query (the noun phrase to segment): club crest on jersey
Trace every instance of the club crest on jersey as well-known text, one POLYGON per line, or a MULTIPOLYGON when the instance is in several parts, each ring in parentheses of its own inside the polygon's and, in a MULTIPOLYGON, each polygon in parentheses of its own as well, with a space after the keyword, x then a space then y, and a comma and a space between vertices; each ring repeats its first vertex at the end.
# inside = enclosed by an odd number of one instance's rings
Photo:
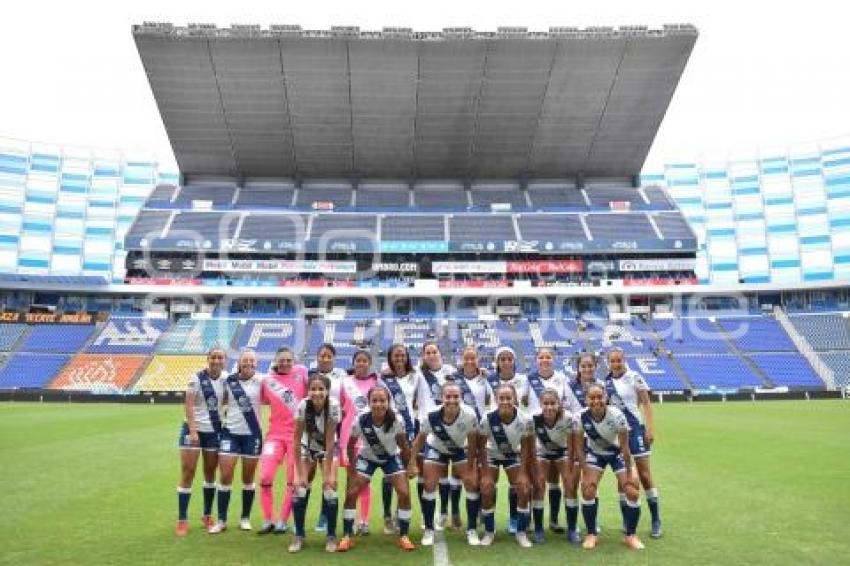
POLYGON ((362 410, 366 408, 367 404, 368 404, 366 398, 361 396, 358 396, 355 400, 355 404, 358 409, 358 410, 362 410))
POLYGON ((286 389, 283 394, 283 399, 284 403, 288 405, 292 404, 294 400, 294 396, 292 392, 293 391, 286 389))
POLYGON ((403 408, 406 404, 406 399, 403 393, 404 392, 399 392, 394 397, 394 401, 395 403, 399 408, 403 408))
POLYGON ((436 383, 432 385, 431 390, 432 395, 436 398, 438 397, 441 391, 441 388, 439 384, 436 383))
POLYGON ((243 396, 236 401, 241 411, 244 412, 252 408, 251 403, 247 396, 243 396))
POLYGON ((217 401, 214 397, 210 397, 206 399, 206 403, 208 411, 217 411, 217 401))
POLYGON ((474 396, 470 393, 468 393, 464 395, 464 403, 468 405, 473 406, 475 405, 475 401, 474 396))
POLYGON ((506 443, 500 443, 499 446, 500 451, 504 453, 508 453, 512 452, 512 450, 510 444, 506 443))

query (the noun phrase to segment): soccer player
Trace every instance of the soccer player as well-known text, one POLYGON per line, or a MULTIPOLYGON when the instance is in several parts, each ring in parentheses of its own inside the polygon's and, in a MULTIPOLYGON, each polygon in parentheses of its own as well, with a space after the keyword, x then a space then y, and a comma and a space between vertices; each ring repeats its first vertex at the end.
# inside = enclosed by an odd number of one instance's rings
POLYGON ((495 536, 494 505, 495 482, 497 477, 497 468, 504 468, 510 485, 516 490, 518 503, 518 521, 516 539, 519 545, 524 548, 532 547, 526 533, 530 517, 529 505, 530 480, 526 470, 533 468, 534 452, 534 426, 531 418, 519 410, 516 392, 511 385, 500 385, 495 393, 497 408, 487 413, 480 423, 478 447, 482 464, 481 471, 481 486, 483 510, 483 519, 485 532, 480 544, 487 546, 491 545, 495 536))
MULTIPOLYGON (((428 418, 428 414, 442 403, 442 387, 448 378, 456 373, 456 369, 452 366, 444 363, 439 347, 435 341, 426 341, 422 346, 420 364, 417 374, 417 397, 420 425, 428 418)), ((448 518, 448 507, 450 496, 450 485, 448 476, 441 478, 439 487, 440 499, 440 514, 436 524, 437 530, 442 530, 446 525, 448 518)), ((424 477, 420 476, 417 480, 417 488, 420 504, 420 509, 424 509, 424 477)), ((424 470, 423 460, 419 452, 414 452, 420 472, 424 470)))
MULTIPOLYGON (((650 465, 651 447, 654 441, 653 413, 649 393, 649 387, 641 375, 627 367, 624 350, 615 347, 607 353, 609 373, 605 380, 605 388, 609 403, 621 410, 630 425, 629 447, 637 469, 637 475, 645 492, 651 516, 651 537, 655 539, 662 537, 662 527, 660 517, 658 491, 653 482, 650 465)), ((621 506, 625 506, 624 495, 621 494, 621 506)))
POLYGON ((263 379, 256 374, 257 356, 253 350, 244 350, 238 361, 238 372, 225 378, 224 396, 227 407, 223 430, 221 436, 219 454, 219 484, 217 494, 218 521, 207 530, 211 534, 218 534, 226 529, 232 482, 236 464, 241 456, 242 462, 242 510, 240 518, 240 530, 251 530, 250 516, 255 494, 254 477, 262 446, 262 431, 260 425, 260 407, 263 379))
POLYGON ((629 447, 629 425, 623 413, 615 407, 607 404, 605 390, 602 386, 593 384, 587 389, 587 400, 588 406, 580 415, 580 426, 575 444, 579 457, 583 461, 582 482, 582 513, 588 531, 582 546, 586 549, 596 548, 597 538, 596 520, 598 511, 597 489, 605 468, 610 465, 618 483, 618 490, 625 494, 626 504, 622 506, 625 528, 625 544, 635 550, 644 549, 643 545, 635 534, 640 515, 639 488, 628 472, 631 464, 631 455, 629 447), (586 437, 586 453, 583 445, 586 437))
MULTIPOLYGON (((352 433, 352 427, 356 420, 358 414, 369 408, 367 394, 377 383, 377 375, 371 372, 372 360, 371 354, 365 350, 359 350, 352 356, 353 375, 347 375, 343 377, 343 388, 347 404, 343 411, 344 415, 340 432, 340 465, 349 469, 346 450, 349 438, 352 433)), ((371 504, 371 490, 367 484, 359 495, 360 509, 360 523, 358 527, 358 534, 365 535, 369 533, 368 521, 371 504)), ((348 481, 352 481, 352 476, 348 475, 348 481)))
MULTIPOLYGON (((461 403, 461 389, 457 383, 448 382, 441 388, 442 400, 440 405, 428 413, 421 422, 421 428, 412 448, 415 455, 424 449, 423 475, 424 479, 423 510, 425 531, 422 540, 422 546, 433 546, 435 526, 434 522, 437 488, 440 479, 447 477, 450 462, 457 470, 463 479, 467 495, 466 499, 468 526, 467 540, 470 545, 476 546, 480 543, 477 533, 477 522, 480 505, 477 481, 476 443, 478 423, 474 412, 461 403)), ((411 477, 420 473, 415 459, 411 458, 407 474, 411 477)))
POLYGON ((327 538, 325 548, 327 552, 335 552, 337 547, 336 536, 336 523, 338 507, 338 498, 336 488, 336 468, 333 456, 337 438, 337 427, 341 420, 341 410, 336 400, 331 397, 331 383, 329 378, 323 375, 313 374, 307 380, 308 395, 298 405, 294 438, 300 445, 296 460, 296 495, 294 503, 295 527, 295 537, 289 547, 289 553, 299 552, 303 547, 305 540, 305 520, 311 485, 318 463, 322 464, 323 493, 322 508, 327 518, 327 538))
POLYGON ((295 486, 294 482, 296 453, 300 448, 300 442, 296 443, 293 439, 298 404, 306 396, 306 385, 307 369, 302 365, 295 365, 295 355, 289 347, 281 347, 277 351, 270 373, 263 382, 262 395, 263 402, 270 405, 269 427, 266 437, 261 458, 261 473, 260 486, 261 504, 264 521, 262 528, 257 533, 261 535, 271 533, 281 534, 287 531, 287 522, 292 511, 295 486), (278 468, 286 458, 286 486, 279 521, 276 525, 273 518, 273 484, 278 468))
MULTIPOLYGON (((567 383, 568 379, 562 371, 555 369, 555 360, 553 351, 547 347, 543 347, 538 350, 537 357, 537 368, 528 375, 528 386, 527 409, 530 415, 541 413, 540 396, 545 388, 550 388, 559 392, 563 399, 566 394, 567 383)), ((562 533, 563 529, 557 522, 562 499, 562 493, 560 483, 556 470, 552 468, 547 482, 550 512, 550 528, 553 532, 562 533)), ((537 485, 533 485, 532 506, 538 509, 543 508, 545 492, 537 485)), ((534 469, 525 470, 529 477, 533 477, 534 469)))
POLYGON ((188 508, 191 495, 191 490, 199 457, 202 453, 204 479, 203 490, 203 525, 206 530, 212 525, 212 508, 215 496, 215 479, 221 430, 221 411, 223 407, 223 373, 227 358, 225 350, 219 347, 214 347, 207 352, 207 367, 191 378, 187 387, 184 406, 185 420, 182 426, 178 442, 181 462, 181 479, 177 489, 178 497, 178 519, 175 531, 176 536, 185 536, 189 531, 188 516, 188 508))
MULTIPOLYGON (((554 468, 566 491, 570 494, 572 470, 576 458, 573 437, 576 427, 575 420, 578 416, 564 410, 559 392, 552 389, 544 389, 541 400, 542 412, 532 416, 537 439, 536 464, 536 472, 534 478, 538 492, 542 492, 544 484, 551 475, 550 470, 554 468)), ((532 508, 535 531, 535 542, 544 543, 543 505, 532 508)), ((575 520, 570 523, 570 515, 568 506, 568 532, 573 533, 576 529, 575 520)))
POLYGON ((367 394, 369 409, 358 414, 352 425, 351 435, 346 447, 349 465, 349 480, 343 514, 344 535, 338 547, 339 552, 350 550, 354 545, 353 537, 356 500, 364 490, 369 490, 372 476, 379 467, 397 492, 399 501, 399 535, 398 544, 401 549, 407 551, 415 550, 415 546, 408 537, 411 514, 410 492, 404 463, 410 462, 410 451, 403 419, 391 409, 389 390, 380 386, 374 386, 367 394))
MULTIPOLYGON (((419 429, 419 421, 416 409, 416 398, 418 386, 418 377, 412 365, 408 350, 403 344, 393 344, 387 352, 387 371, 380 376, 378 383, 389 391, 392 409, 403 418, 408 444, 412 444, 419 429)), ((382 485, 382 497, 385 534, 393 534, 395 530, 392 514, 392 495, 393 485, 385 475, 382 485)))

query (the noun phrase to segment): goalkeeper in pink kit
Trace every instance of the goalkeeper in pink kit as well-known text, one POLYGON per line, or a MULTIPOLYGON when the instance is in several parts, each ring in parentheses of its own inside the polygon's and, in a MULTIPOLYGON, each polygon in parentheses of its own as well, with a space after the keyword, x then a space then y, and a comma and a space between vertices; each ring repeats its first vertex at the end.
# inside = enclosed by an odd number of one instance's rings
POLYGON ((258 534, 262 535, 271 533, 282 534, 287 531, 287 522, 292 512, 294 490, 293 486, 295 459, 295 451, 300 448, 293 444, 296 411, 299 403, 306 395, 307 368, 301 365, 295 365, 295 355, 289 347, 280 347, 277 352, 268 377, 264 381, 262 392, 262 401, 270 406, 269 425, 260 462, 261 466, 260 497, 264 523, 258 534), (273 484, 278 468, 286 458, 286 487, 279 521, 275 524, 273 512, 274 501, 273 484))

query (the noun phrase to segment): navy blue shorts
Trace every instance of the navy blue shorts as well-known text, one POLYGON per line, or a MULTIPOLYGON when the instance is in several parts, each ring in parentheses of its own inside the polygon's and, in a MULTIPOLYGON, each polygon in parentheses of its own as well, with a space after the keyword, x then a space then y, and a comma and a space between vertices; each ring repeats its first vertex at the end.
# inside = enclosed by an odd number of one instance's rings
POLYGON ((590 467, 604 471, 605 467, 609 465, 615 474, 625 472, 625 464, 621 454, 619 452, 615 454, 601 455, 591 451, 586 451, 586 464, 590 467))
POLYGON ((262 451, 262 439, 250 434, 245 435, 233 434, 225 429, 221 436, 219 452, 223 455, 239 456, 251 458, 255 458, 259 457, 262 451))
POLYGON ((451 454, 443 453, 426 443, 423 449, 423 460, 431 462, 446 465, 450 463, 458 464, 465 463, 467 459, 467 454, 465 449, 460 449, 456 452, 451 454))
POLYGON ((211 451, 219 451, 220 435, 214 432, 206 432, 198 431, 199 442, 199 446, 193 446, 190 442, 190 434, 188 425, 185 421, 181 428, 178 440, 178 447, 182 449, 201 449, 211 451))
POLYGON ((567 449, 561 449, 557 451, 537 451, 537 458, 542 460, 546 460, 552 462, 563 460, 567 458, 567 449))
POLYGON ((639 458, 651 455, 651 449, 645 441, 645 426, 641 424, 630 429, 629 436, 629 449, 633 458, 639 458))
POLYGON ((371 478, 377 469, 381 469, 385 477, 391 476, 405 471, 398 455, 394 455, 386 461, 382 463, 366 459, 358 455, 356 462, 355 467, 359 474, 371 478))
POLYGON ((520 459, 515 455, 507 457, 502 456, 497 458, 495 458, 488 454, 488 462, 489 466, 497 468, 500 467, 504 468, 506 470, 511 469, 520 465, 520 459))

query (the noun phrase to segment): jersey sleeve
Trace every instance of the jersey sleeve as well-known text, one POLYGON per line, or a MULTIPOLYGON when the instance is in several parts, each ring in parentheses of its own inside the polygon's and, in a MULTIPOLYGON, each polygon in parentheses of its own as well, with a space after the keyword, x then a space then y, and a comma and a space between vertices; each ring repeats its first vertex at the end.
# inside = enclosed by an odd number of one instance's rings
POLYGON ((329 405, 329 409, 328 419, 335 424, 337 424, 341 422, 342 415, 340 406, 335 400, 331 399, 329 405))
POLYGON ((304 399, 299 402, 296 413, 296 420, 303 423, 305 421, 306 407, 307 400, 304 399))
POLYGON ((355 418, 352 424, 350 431, 350 438, 359 438, 362 434, 362 430, 360 424, 360 418, 355 418))
POLYGON ((200 389, 200 385, 198 377, 196 374, 193 374, 188 381, 186 387, 187 391, 193 393, 197 393, 200 389))
POLYGON ((635 389, 639 392, 642 391, 649 391, 650 389, 644 377, 640 373, 635 373, 634 376, 635 389))
POLYGON ((618 432, 627 431, 629 430, 629 426, 625 416, 621 411, 617 411, 614 417, 614 421, 618 432))

